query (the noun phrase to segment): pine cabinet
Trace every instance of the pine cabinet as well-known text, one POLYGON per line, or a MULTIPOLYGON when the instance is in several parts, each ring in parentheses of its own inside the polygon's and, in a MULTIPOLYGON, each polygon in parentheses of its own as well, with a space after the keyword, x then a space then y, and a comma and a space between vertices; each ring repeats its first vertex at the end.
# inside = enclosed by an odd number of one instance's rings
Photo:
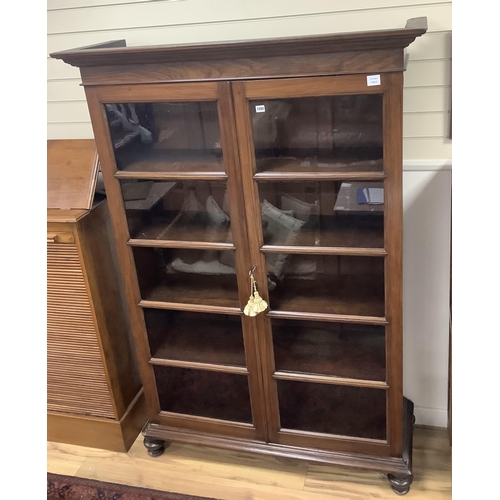
POLYGON ((108 203, 102 194, 95 192, 98 174, 98 160, 94 140, 48 140, 47 145, 47 427, 47 440, 126 452, 136 439, 147 419, 144 397, 133 346, 112 233, 108 203))
POLYGON ((105 182, 150 418, 142 433, 150 455, 160 455, 171 440, 231 448, 388 472, 393 490, 405 494, 411 485, 411 446, 413 404, 402 395, 402 111, 404 48, 426 31, 426 18, 411 19, 403 29, 230 43, 156 47, 127 47, 123 40, 51 55, 80 68, 105 182))

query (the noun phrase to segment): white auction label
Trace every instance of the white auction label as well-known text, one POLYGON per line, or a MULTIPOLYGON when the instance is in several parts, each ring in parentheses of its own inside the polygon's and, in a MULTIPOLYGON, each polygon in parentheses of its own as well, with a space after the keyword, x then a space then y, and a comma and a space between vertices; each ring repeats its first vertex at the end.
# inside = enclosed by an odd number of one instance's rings
POLYGON ((371 75, 367 76, 367 86, 377 86, 381 84, 380 75, 371 75))
POLYGON ((257 105, 256 107, 255 105, 255 109, 257 113, 264 112, 265 112, 265 105, 257 105))

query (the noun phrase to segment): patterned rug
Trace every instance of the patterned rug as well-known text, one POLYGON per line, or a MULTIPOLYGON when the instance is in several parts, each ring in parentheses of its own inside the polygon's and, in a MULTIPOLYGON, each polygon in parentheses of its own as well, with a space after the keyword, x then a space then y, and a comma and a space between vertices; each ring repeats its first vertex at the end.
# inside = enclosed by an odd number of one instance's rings
POLYGON ((158 491, 149 489, 104 482, 76 477, 47 473, 47 500, 217 500, 213 498, 201 497, 176 493, 158 491))

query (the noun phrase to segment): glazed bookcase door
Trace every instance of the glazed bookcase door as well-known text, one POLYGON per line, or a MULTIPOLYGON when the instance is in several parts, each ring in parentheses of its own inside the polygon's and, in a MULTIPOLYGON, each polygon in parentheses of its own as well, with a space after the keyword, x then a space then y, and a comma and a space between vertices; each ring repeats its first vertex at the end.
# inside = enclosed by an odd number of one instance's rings
POLYGON ((400 365, 390 360, 400 359, 401 316, 396 295, 400 285, 399 234, 394 214, 400 211, 397 192, 400 188, 401 155, 397 143, 402 141, 398 129, 398 109, 388 111, 396 104, 400 81, 391 75, 380 75, 379 85, 367 85, 367 75, 345 76, 232 83, 247 208, 251 258, 258 266, 257 278, 260 293, 269 304, 269 310, 258 318, 261 349, 266 353, 264 371, 270 440, 280 444, 385 455, 401 451, 402 403, 400 365))
POLYGON ((124 274, 127 278, 129 306, 140 352, 142 374, 149 404, 157 416, 157 422, 167 426, 197 431, 207 431, 239 437, 261 439, 265 433, 253 325, 241 312, 241 306, 248 298, 248 248, 240 190, 240 174, 235 145, 232 104, 228 83, 189 83, 99 87, 87 90, 88 101, 99 144, 100 159, 112 210, 124 274))

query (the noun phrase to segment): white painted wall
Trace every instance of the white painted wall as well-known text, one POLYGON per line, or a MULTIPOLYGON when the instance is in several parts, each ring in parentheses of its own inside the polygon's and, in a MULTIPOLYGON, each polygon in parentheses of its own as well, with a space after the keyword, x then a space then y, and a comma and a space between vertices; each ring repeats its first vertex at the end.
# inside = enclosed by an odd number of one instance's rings
MULTIPOLYGON (((407 19, 422 16, 428 17, 429 31, 408 47, 409 63, 405 74, 403 150, 404 162, 404 312, 405 394, 415 402, 418 423, 445 427, 447 410, 449 257, 451 189, 451 142, 448 138, 451 100, 451 1, 415 0, 290 0, 175 0, 47 0, 47 53, 112 40, 124 38, 130 46, 267 38, 404 27, 407 19)), ((92 138, 92 130, 78 69, 49 58, 47 54, 47 139, 92 138)))
POLYGON ((404 208, 403 233, 403 295, 404 307, 403 311, 404 337, 404 392, 415 404, 416 423, 441 427, 447 427, 448 363, 449 325, 450 243, 451 204, 451 169, 433 171, 419 170, 405 170, 403 176, 403 204, 404 208))

